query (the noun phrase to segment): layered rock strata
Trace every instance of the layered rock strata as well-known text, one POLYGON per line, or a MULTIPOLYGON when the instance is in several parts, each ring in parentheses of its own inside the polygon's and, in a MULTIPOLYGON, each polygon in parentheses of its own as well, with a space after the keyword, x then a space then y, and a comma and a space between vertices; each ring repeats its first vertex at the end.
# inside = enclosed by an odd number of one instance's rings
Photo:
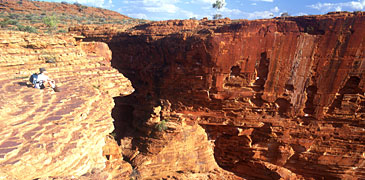
POLYGON ((106 165, 107 158, 103 154, 103 148, 106 143, 106 136, 114 130, 111 114, 114 103, 112 97, 131 94, 134 90, 130 81, 116 70, 110 66, 111 52, 106 43, 88 42, 77 42, 72 35, 59 35, 31 34, 22 32, 0 31, 0 74, 0 138, 0 179, 25 179, 67 177, 72 179, 88 173, 91 178, 93 172, 100 172, 97 177, 104 179, 110 178, 108 174, 102 172, 106 165), (39 67, 45 67, 49 73, 49 76, 55 80, 61 91, 56 93, 51 89, 40 90, 31 87, 28 79, 30 75, 37 72, 39 67))
MULTIPOLYGON (((365 79, 365 47, 364 42, 365 15, 363 11, 355 13, 335 13, 319 16, 292 17, 250 21, 243 20, 197 21, 192 20, 156 22, 136 27, 129 32, 115 34, 106 39, 113 52, 112 64, 131 80, 137 91, 131 96, 119 99, 117 105, 121 107, 128 107, 132 112, 120 113, 119 123, 138 129, 135 133, 120 133, 121 142, 132 141, 134 151, 144 157, 151 155, 147 148, 153 143, 148 130, 163 119, 172 123, 180 122, 182 118, 193 127, 196 123, 204 128, 210 141, 214 143, 214 157, 219 166, 239 176, 250 179, 365 179, 365 141, 364 137, 365 125, 365 79), (155 109, 159 106, 167 111, 156 114, 155 109), (158 120, 150 120, 159 116, 158 120)), ((150 175, 174 163, 159 162, 154 155, 148 162, 155 165, 146 168, 138 159, 130 159, 135 168, 143 169, 142 173, 150 175)), ((98 35, 89 31, 86 40, 98 39, 98 35)), ((172 146, 176 142, 167 139, 161 142, 172 146)), ((128 152, 128 148, 124 148, 124 152, 128 152)), ((198 157, 184 157, 193 159, 198 157)))

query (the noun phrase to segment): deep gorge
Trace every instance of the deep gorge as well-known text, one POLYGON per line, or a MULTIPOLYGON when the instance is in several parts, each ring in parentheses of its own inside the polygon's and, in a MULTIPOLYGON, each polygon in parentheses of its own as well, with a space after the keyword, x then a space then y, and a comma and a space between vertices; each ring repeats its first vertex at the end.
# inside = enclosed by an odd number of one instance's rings
POLYGON ((248 179, 365 179, 365 140, 363 135, 365 115, 365 54, 364 35, 365 15, 362 11, 356 13, 336 13, 320 16, 291 17, 284 19, 278 19, 233 22, 228 19, 213 21, 176 20, 152 23, 135 27, 132 31, 118 34, 111 34, 107 37, 98 35, 109 32, 89 31, 83 33, 86 41, 106 41, 113 53, 112 66, 117 69, 132 82, 135 92, 127 97, 115 98, 113 117, 118 138, 125 147, 122 154, 143 177, 183 177, 184 172, 194 174, 214 172, 215 164, 236 175, 226 175, 234 179, 240 177, 248 179), (168 129, 162 132, 156 131, 155 125, 166 119, 168 129))

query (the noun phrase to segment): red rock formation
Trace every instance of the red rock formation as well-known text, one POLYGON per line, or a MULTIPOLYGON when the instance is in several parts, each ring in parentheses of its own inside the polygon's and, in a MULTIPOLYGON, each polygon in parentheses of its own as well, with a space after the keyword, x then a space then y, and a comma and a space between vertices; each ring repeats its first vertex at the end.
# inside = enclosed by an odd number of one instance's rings
MULTIPOLYGON (((103 148, 110 140, 106 141, 106 136, 113 131, 113 120, 111 116, 111 111, 114 105, 112 97, 132 94, 134 90, 130 81, 110 65, 111 51, 105 43, 76 42, 72 35, 57 35, 39 34, 9 31, 0 31, 0 71, 1 75, 0 80, 1 84, 0 89, 0 179, 53 179, 53 177, 57 179, 106 179, 110 176, 104 169, 107 164, 113 163, 108 161, 106 156, 116 155, 110 147, 112 143, 103 148), (42 90, 33 88, 28 81, 30 75, 37 72, 40 67, 46 67, 50 77, 55 80, 61 91, 56 93, 50 88, 42 90)), ((122 170, 127 171, 132 169, 129 164, 119 158, 120 164, 124 163, 128 166, 122 170)))
MULTIPOLYGON (((242 177, 252 179, 365 179, 365 141, 364 137, 365 103, 365 60, 365 47, 364 43, 365 15, 363 11, 356 13, 336 13, 320 16, 308 16, 249 21, 242 20, 233 22, 229 20, 213 21, 173 21, 157 22, 135 27, 134 31, 111 35, 107 41, 113 53, 112 64, 130 79, 137 91, 131 97, 119 99, 117 104, 129 107, 132 113, 125 112, 120 114, 131 119, 124 119, 120 116, 119 122, 133 128, 138 128, 137 132, 119 135, 123 142, 132 141, 131 151, 143 154, 135 159, 129 159, 136 169, 141 169, 140 174, 168 176, 164 170, 159 175, 159 169, 168 168, 172 171, 178 170, 171 167, 175 161, 183 159, 175 156, 170 164, 156 159, 164 149, 151 153, 147 147, 154 146, 154 136, 150 137, 154 124, 165 118, 181 115, 189 125, 198 123, 203 127, 208 135, 208 139, 214 142, 214 157, 219 166, 242 177), (153 109, 159 106, 166 110, 156 113, 153 109), (142 165, 147 162, 154 165, 146 168, 142 165), (139 159, 145 158, 142 164, 139 159)), ((173 146, 178 141, 185 143, 180 139, 158 139, 167 146, 173 146)), ((86 38, 91 40, 99 36, 90 31, 86 38)), ((181 174, 195 167, 184 169, 180 167, 181 174)), ((189 149, 192 153, 200 151, 189 149)), ((167 122, 179 122, 173 119, 167 122)), ((129 148, 122 148, 124 153, 129 148)), ((210 162, 203 159, 204 164, 210 162)))

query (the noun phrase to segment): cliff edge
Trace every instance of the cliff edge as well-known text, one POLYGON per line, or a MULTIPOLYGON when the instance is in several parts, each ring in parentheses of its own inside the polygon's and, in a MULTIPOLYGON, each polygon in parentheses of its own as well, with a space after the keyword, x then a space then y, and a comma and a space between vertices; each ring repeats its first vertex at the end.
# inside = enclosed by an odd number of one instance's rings
POLYGON ((0 70, 1 74, 0 97, 0 179, 30 179, 56 177, 76 178, 86 174, 98 172, 101 179, 109 178, 108 173, 101 173, 105 167, 107 159, 103 150, 107 140, 106 136, 114 130, 111 114, 114 103, 112 97, 130 95, 134 90, 130 81, 116 70, 110 66, 111 52, 106 43, 76 41, 74 35, 63 35, 30 34, 24 32, 0 31, 0 70), (46 67, 50 77, 54 79, 62 92, 55 92, 51 89, 40 90, 30 87, 28 80, 30 75, 37 72, 40 67, 46 67))

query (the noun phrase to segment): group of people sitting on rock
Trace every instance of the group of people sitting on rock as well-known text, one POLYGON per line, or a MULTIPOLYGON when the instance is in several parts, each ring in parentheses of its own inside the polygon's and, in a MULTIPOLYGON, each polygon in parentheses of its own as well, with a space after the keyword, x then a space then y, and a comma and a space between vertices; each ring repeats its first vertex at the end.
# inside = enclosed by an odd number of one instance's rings
POLYGON ((55 92, 59 92, 59 88, 56 85, 54 80, 50 79, 47 75, 48 74, 45 68, 41 68, 39 69, 40 73, 35 73, 30 76, 29 81, 33 84, 34 88, 41 89, 43 89, 47 87, 51 87, 55 92))

